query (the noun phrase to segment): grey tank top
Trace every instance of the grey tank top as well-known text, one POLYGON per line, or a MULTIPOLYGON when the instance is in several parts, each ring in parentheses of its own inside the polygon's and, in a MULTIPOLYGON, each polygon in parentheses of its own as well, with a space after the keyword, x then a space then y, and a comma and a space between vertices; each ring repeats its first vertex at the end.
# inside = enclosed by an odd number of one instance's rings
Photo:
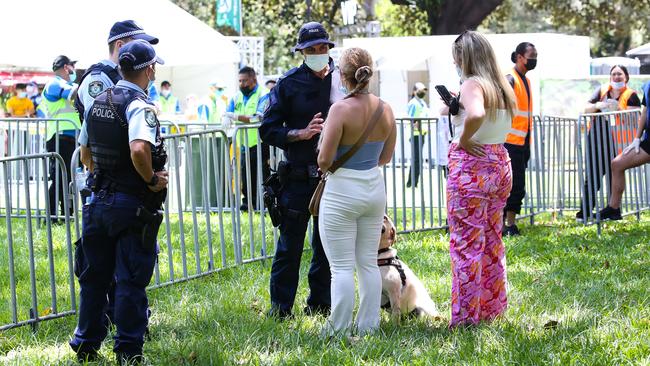
MULTIPOLYGON (((341 168, 345 168, 355 170, 368 170, 378 166, 379 157, 384 145, 384 141, 371 141, 363 144, 359 149, 341 168)), ((350 145, 340 145, 337 150, 336 159, 337 159, 353 147, 350 145)))

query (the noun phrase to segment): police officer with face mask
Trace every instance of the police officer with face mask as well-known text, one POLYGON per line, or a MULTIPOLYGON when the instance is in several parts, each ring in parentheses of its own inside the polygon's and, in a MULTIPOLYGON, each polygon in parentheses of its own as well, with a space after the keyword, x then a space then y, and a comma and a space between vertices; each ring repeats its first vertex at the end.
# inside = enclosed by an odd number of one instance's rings
MULTIPOLYGON (((304 64, 292 69, 284 75, 270 93, 269 105, 265 112, 259 132, 264 142, 285 150, 286 161, 280 163, 278 170, 281 186, 279 201, 281 215, 280 234, 273 263, 270 282, 271 308, 269 315, 282 319, 290 317, 297 289, 300 263, 309 218, 308 204, 319 179, 317 167, 317 142, 330 106, 345 95, 339 90, 340 78, 329 55, 329 49, 334 46, 323 26, 315 21, 301 26, 295 50, 304 54, 304 64)), ((319 234, 317 220, 313 220, 312 259, 308 276, 310 292, 304 311, 308 314, 320 313, 327 314, 330 309, 330 272, 319 234)))
POLYGON ((146 91, 155 79, 155 65, 163 63, 149 43, 143 40, 134 40, 123 46, 119 53, 119 64, 124 79, 98 96, 85 115, 95 177, 92 200, 83 207, 83 235, 75 253, 75 274, 79 277, 80 301, 78 324, 70 344, 77 354, 79 360, 92 360, 97 358, 97 353, 107 333, 104 315, 109 287, 114 275, 116 280, 115 295, 115 318, 116 330, 114 350, 120 364, 141 361, 145 330, 148 322, 146 288, 152 276, 157 254, 156 236, 162 220, 161 205, 166 195, 167 173, 164 169, 166 158, 154 105, 149 100, 146 91))

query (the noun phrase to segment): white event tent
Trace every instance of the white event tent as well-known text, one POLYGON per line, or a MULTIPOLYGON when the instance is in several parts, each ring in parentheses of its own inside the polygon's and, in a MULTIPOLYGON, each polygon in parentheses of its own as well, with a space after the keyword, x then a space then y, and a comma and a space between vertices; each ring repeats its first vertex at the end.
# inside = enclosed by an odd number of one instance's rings
MULTIPOLYGON (((435 85, 442 84, 452 91, 459 90, 459 81, 452 58, 451 46, 458 35, 446 35, 442 36, 359 38, 344 39, 344 47, 361 47, 367 49, 374 58, 379 74, 379 91, 382 98, 390 103, 398 116, 405 116, 407 103, 414 83, 420 81, 429 87, 429 96, 432 106, 432 111, 435 115, 441 104, 438 96, 434 89, 435 85)), ((495 51, 498 62, 504 73, 508 73, 513 66, 510 56, 520 42, 530 42, 535 45, 539 55, 537 69, 527 74, 533 85, 534 112, 539 113, 539 92, 540 80, 554 78, 560 79, 587 78, 590 73, 590 37, 543 33, 531 33, 529 34, 485 34, 495 51)))
POLYGON ((237 46, 230 40, 168 0, 113 0, 109 1, 89 0, 68 0, 64 1, 38 0, 23 1, 3 1, 0 7, 4 15, 0 27, 3 37, 3 50, 0 54, 0 70, 30 70, 51 71, 52 62, 57 55, 64 54, 77 61, 77 68, 85 68, 98 61, 108 57, 107 41, 110 28, 115 22, 130 19, 135 20, 147 33, 157 37, 161 41, 155 47, 158 55, 165 60, 165 65, 157 70, 157 87, 162 80, 169 80, 173 85, 177 96, 182 99, 188 94, 206 94, 209 81, 218 79, 233 89, 236 85, 237 69, 240 57, 237 46))

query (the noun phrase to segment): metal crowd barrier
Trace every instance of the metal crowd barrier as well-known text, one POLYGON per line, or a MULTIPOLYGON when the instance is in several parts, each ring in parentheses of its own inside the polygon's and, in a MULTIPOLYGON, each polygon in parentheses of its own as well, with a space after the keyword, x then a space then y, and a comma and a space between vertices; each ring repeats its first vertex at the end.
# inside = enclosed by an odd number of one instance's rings
MULTIPOLYGON (((584 224, 593 223, 597 224, 599 235, 601 231, 601 221, 600 212, 608 203, 612 193, 611 186, 611 162, 636 137, 640 110, 628 110, 615 112, 583 114, 578 119, 578 128, 580 135, 577 145, 578 175, 580 182, 584 182, 581 187, 581 193, 582 201, 579 207, 584 215, 584 224)), ((625 173, 626 186, 621 203, 621 211, 626 215, 634 214, 640 220, 640 212, 648 209, 650 205, 650 186, 648 182, 648 170, 646 164, 633 169, 628 169, 625 173)))
MULTIPOLYGON (((165 135, 165 142, 169 158, 167 168, 169 175, 168 195, 164 205, 164 223, 159 232, 160 254, 150 289, 202 276, 249 262, 269 258, 279 234, 266 216, 262 198, 265 154, 258 143, 255 149, 249 147, 248 131, 258 129, 259 124, 236 125, 227 130, 209 124, 193 123, 187 124, 169 123, 166 127, 197 129, 183 133, 165 135), (248 198, 256 197, 255 202, 248 202, 248 211, 242 211, 242 189, 245 185, 248 198)), ((527 171, 527 193, 520 217, 533 218, 540 213, 585 209, 581 199, 588 188, 597 186, 601 171, 609 172, 609 163, 592 164, 589 158, 607 150, 610 158, 624 146, 636 127, 638 111, 619 112, 582 115, 577 119, 550 116, 534 117, 531 139, 531 157, 527 171)), ((383 169, 387 192, 387 213, 392 216, 400 233, 446 228, 446 173, 449 130, 446 118, 415 119, 402 118, 397 120, 398 139, 393 158, 383 169)), ((47 203, 46 178, 27 179, 37 172, 43 177, 49 158, 55 158, 63 184, 67 184, 67 173, 59 155, 41 154, 3 159, 3 200, 0 210, 6 221, 8 235, 15 237, 15 226, 28 224, 27 247, 33 248, 41 237, 33 234, 32 219, 44 218, 48 241, 52 241, 52 223, 57 217, 48 211, 49 205, 40 206, 39 199, 47 203)), ((644 166, 626 173, 628 185, 623 201, 625 214, 637 214, 650 206, 649 175, 644 166)), ((31 308, 34 315, 25 320, 19 317, 20 301, 12 303, 12 318, 2 319, 0 330, 50 317, 74 313, 74 282, 70 256, 68 262, 61 267, 71 275, 70 312, 60 312, 56 305, 56 296, 52 295, 51 313, 45 315, 34 298, 31 308)), ((72 202, 76 236, 81 234, 80 205, 75 183, 70 182, 71 198, 66 190, 65 204, 72 202)), ((605 179, 595 204, 596 213, 606 204, 610 191, 609 182, 605 179)), ((65 223, 67 251, 71 257, 71 221, 66 205, 65 223)), ((268 156, 271 171, 282 158, 282 151, 271 147, 268 156)), ((35 283, 30 291, 43 299, 42 291, 35 283)), ((584 224, 600 224, 600 217, 596 214, 584 224)), ((32 264, 38 262, 33 250, 25 256, 32 264)), ((70 167, 74 172, 78 163, 76 151, 70 167)), ((49 262, 56 262, 56 257, 48 250, 49 262)), ((15 245, 10 243, 10 253, 15 245)))
POLYGON ((41 186, 42 191, 47 191, 47 181, 23 182, 17 190, 11 183, 12 172, 25 176, 33 175, 36 166, 45 171, 50 160, 55 160, 56 168, 62 178, 62 184, 67 185, 67 169, 61 156, 55 153, 46 153, 0 158, 0 178, 2 194, 0 208, 3 218, 4 230, 0 230, 0 242, 6 243, 7 256, 0 256, 3 262, 0 266, 0 281, 3 289, 0 293, 0 331, 27 324, 35 325, 38 321, 74 314, 76 310, 75 285, 73 266, 68 193, 64 189, 64 212, 62 225, 55 226, 49 211, 48 194, 44 194, 45 206, 45 214, 38 219, 39 208, 34 208, 32 199, 26 199, 20 209, 16 209, 15 204, 20 201, 17 197, 21 190, 24 197, 34 197, 36 187, 41 186))
MULTIPOLYGON (((0 157, 7 156, 11 157, 52 152, 60 153, 60 124, 73 121, 65 119, 18 118, 20 119, 2 118, 0 122, 0 129, 6 137, 2 142, 4 153, 0 157), (54 123, 54 145, 47 149, 47 123, 54 123)), ((49 180, 50 163, 46 165, 44 170, 35 161, 31 161, 28 176, 20 167, 12 166, 7 176, 10 183, 10 188, 17 193, 11 196, 15 199, 12 207, 14 216, 24 214, 26 197, 21 196, 21 186, 28 183, 34 183, 49 180)), ((42 184, 35 184, 35 196, 31 206, 35 211, 34 216, 43 220, 44 205, 43 192, 46 196, 50 185, 45 185, 45 190, 41 192, 42 184)), ((59 169, 55 169, 55 180, 56 184, 54 196, 55 202, 59 203, 62 182, 59 169)), ((51 213, 59 219, 63 218, 59 210, 51 213)), ((74 129, 75 140, 79 133, 79 129, 74 129)))

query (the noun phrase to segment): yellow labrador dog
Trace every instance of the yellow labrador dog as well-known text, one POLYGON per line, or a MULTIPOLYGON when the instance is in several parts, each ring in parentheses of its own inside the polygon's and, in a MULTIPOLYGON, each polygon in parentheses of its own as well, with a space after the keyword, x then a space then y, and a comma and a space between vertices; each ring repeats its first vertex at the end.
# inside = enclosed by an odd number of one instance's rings
POLYGON ((382 281, 382 298, 381 303, 383 308, 391 309, 391 316, 394 322, 399 324, 402 314, 411 314, 417 316, 429 316, 435 318, 439 317, 436 305, 430 297, 424 286, 416 276, 406 264, 398 258, 397 251, 393 246, 396 240, 396 229, 393 223, 389 217, 385 215, 382 227, 382 231, 378 253, 378 265, 380 269, 382 281))

